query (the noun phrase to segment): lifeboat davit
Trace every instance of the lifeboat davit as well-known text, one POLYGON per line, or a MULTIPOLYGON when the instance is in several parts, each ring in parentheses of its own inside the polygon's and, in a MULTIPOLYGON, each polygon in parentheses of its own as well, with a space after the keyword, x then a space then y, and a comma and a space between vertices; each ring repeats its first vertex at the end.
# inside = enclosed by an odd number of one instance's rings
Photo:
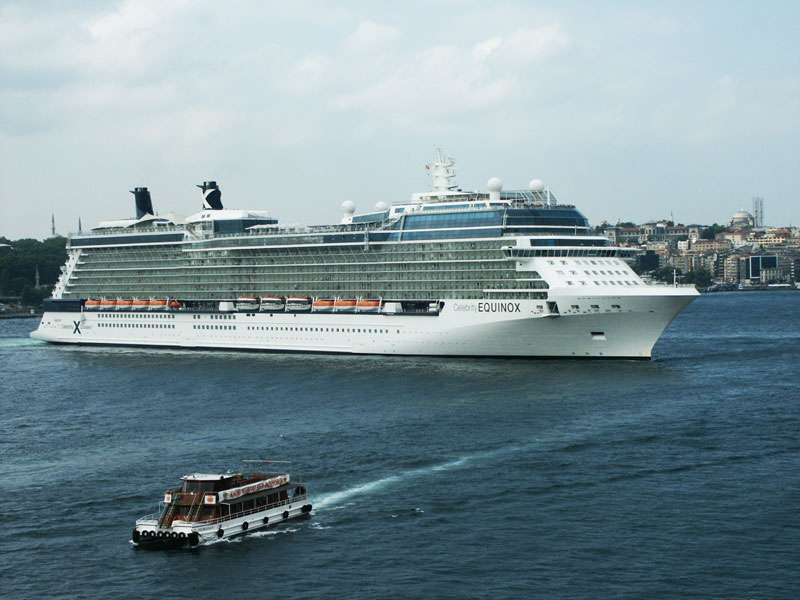
POLYGON ((334 308, 336 312, 351 312, 355 311, 356 305, 356 301, 349 299, 344 299, 338 298, 334 304, 334 308))
POLYGON ((131 307, 135 310, 141 310, 149 308, 149 300, 135 298, 132 300, 131 307))
POLYGON ((92 299, 86 299, 85 303, 84 304, 84 308, 87 310, 97 310, 100 308, 101 302, 100 300, 92 299))
POLYGON ((380 301, 372 299, 358 299, 356 306, 358 312, 378 312, 380 308, 380 301))
POLYGON ((131 308, 132 304, 132 299, 126 299, 118 298, 116 302, 116 310, 127 310, 131 308))
POLYGON ((160 299, 150 298, 148 305, 149 310, 162 310, 166 308, 167 303, 167 299, 160 299))
POLYGON ((261 297, 260 302, 259 310, 262 312, 266 312, 279 311, 284 309, 285 303, 284 299, 281 297, 269 296, 261 297))
POLYGON ((311 300, 309 297, 289 296, 286 301, 286 311, 308 311, 311 307, 311 300))
POLYGON ((116 300, 102 298, 100 301, 100 308, 103 309, 114 309, 116 305, 116 300))
POLYGON ((313 302, 312 309, 315 312, 331 312, 334 307, 334 301, 330 299, 318 299, 313 302))

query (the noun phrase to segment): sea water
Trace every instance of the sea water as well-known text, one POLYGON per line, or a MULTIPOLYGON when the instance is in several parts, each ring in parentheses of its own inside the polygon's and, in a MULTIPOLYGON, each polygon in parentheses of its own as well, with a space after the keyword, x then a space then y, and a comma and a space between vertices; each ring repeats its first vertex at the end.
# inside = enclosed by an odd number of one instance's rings
POLYGON ((800 292, 704 294, 676 319, 659 342, 651 362, 412 358, 62 347, 32 341, 27 335, 38 323, 28 319, 0 321, 0 592, 4 598, 577 598, 797 598, 800 581, 800 292), (135 518, 154 511, 165 490, 187 472, 238 469, 242 458, 292 460, 292 478, 306 482, 315 508, 309 517, 193 550, 157 552, 137 549, 129 542, 135 518))

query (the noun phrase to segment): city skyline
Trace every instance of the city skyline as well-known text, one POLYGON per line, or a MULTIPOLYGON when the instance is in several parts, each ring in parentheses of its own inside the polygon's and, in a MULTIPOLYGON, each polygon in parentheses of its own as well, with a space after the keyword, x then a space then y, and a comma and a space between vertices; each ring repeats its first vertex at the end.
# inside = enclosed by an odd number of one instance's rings
POLYGON ((682 2, 642 7, 623 2, 566 4, 502 2, 486 6, 474 2, 404 3, 403 8, 355 2, 334 6, 310 1, 284 5, 244 1, 231 4, 143 0, 135 2, 0 3, 0 88, 3 109, 0 118, 0 234, 11 239, 49 236, 51 213, 61 234, 105 220, 133 216, 133 187, 150 187, 156 212, 190 214, 201 208, 196 183, 218 180, 226 207, 266 209, 283 224, 337 222, 343 200, 355 201, 358 212, 368 212, 378 201, 401 202, 431 186, 425 168, 438 148, 456 160, 457 182, 465 189, 485 190, 489 177, 500 176, 506 189, 525 188, 532 178, 541 178, 564 203, 575 204, 593 224, 673 218, 681 223, 724 223, 742 208, 752 213, 752 197, 764 197, 765 226, 797 225, 800 185, 793 173, 800 161, 800 44, 795 33, 800 8, 793 3, 682 2))

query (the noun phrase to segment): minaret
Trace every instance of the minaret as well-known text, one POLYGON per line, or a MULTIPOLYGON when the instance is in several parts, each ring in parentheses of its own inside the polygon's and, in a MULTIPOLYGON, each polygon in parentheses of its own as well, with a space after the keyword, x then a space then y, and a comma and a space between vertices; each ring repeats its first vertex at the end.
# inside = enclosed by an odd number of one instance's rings
POLYGON ((40 275, 38 267, 38 263, 36 266, 35 277, 35 287, 36 289, 40 289, 41 285, 40 284, 40 275))
POLYGON ((54 217, 54 213, 51 213, 51 236, 54 237, 56 236, 55 222, 54 217))
POLYGON ((82 233, 82 229, 81 220, 79 216, 78 223, 78 233, 82 233))

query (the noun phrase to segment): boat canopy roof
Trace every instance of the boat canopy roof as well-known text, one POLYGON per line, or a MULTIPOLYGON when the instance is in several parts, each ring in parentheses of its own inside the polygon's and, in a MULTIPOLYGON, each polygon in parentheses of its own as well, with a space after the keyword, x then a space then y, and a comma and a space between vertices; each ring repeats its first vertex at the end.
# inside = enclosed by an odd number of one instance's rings
POLYGON ((243 473, 218 473, 214 474, 200 473, 194 473, 182 476, 180 480, 187 481, 216 481, 238 477, 242 477, 243 473))

